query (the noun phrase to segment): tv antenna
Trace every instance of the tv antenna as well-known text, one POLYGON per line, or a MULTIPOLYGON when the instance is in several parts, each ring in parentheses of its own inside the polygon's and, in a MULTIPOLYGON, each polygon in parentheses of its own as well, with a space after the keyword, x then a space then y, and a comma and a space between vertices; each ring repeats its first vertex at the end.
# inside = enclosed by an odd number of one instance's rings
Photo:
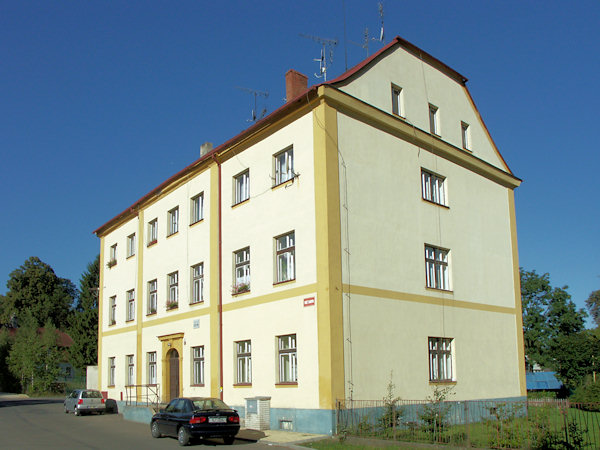
MULTIPOLYGON (((366 55, 368 58, 370 53, 369 50, 369 40, 370 42, 369 35, 369 30, 367 26, 364 31, 364 36, 363 41, 362 43, 358 43, 351 41, 350 40, 351 43, 360 47, 366 50, 366 55)), ((375 38, 371 38, 372 40, 376 40, 375 38)))
POLYGON ((379 41, 383 44, 385 44, 384 27, 384 6, 383 1, 379 2, 378 1, 378 6, 380 19, 381 23, 380 35, 379 39, 373 38, 374 41, 379 41))
POLYGON ((319 74, 313 74, 318 78, 324 77, 324 81, 327 81, 327 68, 333 61, 333 49, 338 43, 337 39, 329 39, 316 36, 308 35, 300 33, 300 36, 305 38, 310 39, 322 45, 321 53, 321 57, 318 59, 313 59, 313 61, 319 62, 319 74))
POLYGON ((236 86, 237 89, 250 93, 254 96, 254 107, 252 110, 252 114, 251 119, 247 119, 247 122, 255 122, 261 119, 266 115, 267 109, 268 108, 264 107, 259 115, 257 115, 257 99, 260 95, 260 97, 268 98, 269 93, 265 91, 265 92, 247 88, 243 87, 236 86))

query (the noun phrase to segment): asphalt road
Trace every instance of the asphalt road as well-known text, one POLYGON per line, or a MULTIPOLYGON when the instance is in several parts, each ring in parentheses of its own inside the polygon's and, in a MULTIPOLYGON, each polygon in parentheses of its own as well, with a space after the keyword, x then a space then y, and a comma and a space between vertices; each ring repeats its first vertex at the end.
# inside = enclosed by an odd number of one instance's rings
MULTIPOLYGON (((123 420, 122 416, 115 414, 76 416, 72 414, 65 414, 62 399, 24 399, 20 400, 0 401, 0 449, 111 449, 171 449, 180 448, 176 439, 172 438, 155 439, 151 437, 150 430, 148 425, 123 420)), ((245 449, 281 449, 286 447, 246 441, 236 439, 234 446, 241 446, 245 449)), ((215 447, 229 448, 219 438, 192 444, 190 448, 215 447)))

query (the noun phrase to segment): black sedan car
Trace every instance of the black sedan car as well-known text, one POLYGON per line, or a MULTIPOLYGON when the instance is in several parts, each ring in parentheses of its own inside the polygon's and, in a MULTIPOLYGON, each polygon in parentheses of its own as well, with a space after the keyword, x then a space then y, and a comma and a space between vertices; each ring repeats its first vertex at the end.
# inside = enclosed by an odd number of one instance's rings
POLYGON ((240 421, 238 413, 225 404, 222 400, 215 398, 197 397, 199 398, 177 398, 172 400, 165 409, 154 415, 151 422, 151 433, 154 438, 162 437, 163 435, 177 437, 179 444, 183 446, 188 445, 191 438, 201 438, 220 437, 224 439, 225 444, 231 445, 240 429, 240 421))

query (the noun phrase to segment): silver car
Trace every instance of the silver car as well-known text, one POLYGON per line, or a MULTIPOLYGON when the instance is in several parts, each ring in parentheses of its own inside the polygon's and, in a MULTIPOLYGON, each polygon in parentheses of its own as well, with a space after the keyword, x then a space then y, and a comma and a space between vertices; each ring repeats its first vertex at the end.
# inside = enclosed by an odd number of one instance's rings
POLYGON ((65 413, 73 412, 77 416, 87 413, 95 412, 100 414, 104 414, 106 407, 105 400, 100 392, 101 391, 90 389, 78 389, 71 392, 71 394, 64 400, 64 407, 65 413))

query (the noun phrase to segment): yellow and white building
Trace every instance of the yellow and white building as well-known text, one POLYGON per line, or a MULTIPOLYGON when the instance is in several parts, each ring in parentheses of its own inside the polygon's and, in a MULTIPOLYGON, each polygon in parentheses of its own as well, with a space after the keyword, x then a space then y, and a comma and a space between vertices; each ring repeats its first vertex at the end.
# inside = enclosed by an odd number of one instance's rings
POLYGON ((333 81, 308 88, 305 76, 291 70, 286 76, 288 103, 227 142, 204 153, 201 157, 95 231, 101 241, 98 373, 100 388, 116 399, 127 385, 158 385, 163 402, 176 395, 220 397, 243 412, 246 398, 270 397, 270 428, 287 426, 300 431, 326 433, 334 432, 336 399, 382 399, 392 373, 397 395, 405 399, 425 399, 437 385, 454 385, 454 399, 506 399, 526 396, 514 194, 521 181, 513 175, 494 144, 460 74, 402 38, 396 38, 382 50, 333 81))

